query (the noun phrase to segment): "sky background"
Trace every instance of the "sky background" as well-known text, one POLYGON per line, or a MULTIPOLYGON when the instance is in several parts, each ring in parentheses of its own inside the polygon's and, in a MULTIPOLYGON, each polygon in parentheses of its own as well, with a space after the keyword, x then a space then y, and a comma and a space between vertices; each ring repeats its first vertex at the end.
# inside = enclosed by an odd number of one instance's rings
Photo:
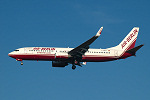
POLYGON ((149 56, 150 44, 150 1, 148 0, 87 0, 89 1, 81 0, 0 0, 0 54, 1 58, 0 63, 0 100, 71 100, 150 100, 150 61, 149 56), (12 58, 8 57, 8 53, 18 48, 23 47, 76 47, 90 38, 95 35, 98 30, 102 25, 104 28, 102 34, 90 47, 93 48, 106 48, 114 46, 120 43, 133 27, 140 27, 140 29, 136 45, 145 44, 137 53, 137 57, 131 57, 124 60, 121 60, 109 62, 89 63, 85 66, 76 68, 76 70, 72 70, 71 65, 64 68, 52 68, 52 65, 50 61, 24 61, 24 65, 22 66, 12 58))

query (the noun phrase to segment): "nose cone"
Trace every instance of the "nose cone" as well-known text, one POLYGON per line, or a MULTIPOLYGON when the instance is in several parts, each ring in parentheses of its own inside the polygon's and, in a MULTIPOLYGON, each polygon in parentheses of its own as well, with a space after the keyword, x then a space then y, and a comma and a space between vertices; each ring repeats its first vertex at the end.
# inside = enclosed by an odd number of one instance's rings
POLYGON ((8 55, 8 56, 12 57, 13 55, 11 51, 8 55))

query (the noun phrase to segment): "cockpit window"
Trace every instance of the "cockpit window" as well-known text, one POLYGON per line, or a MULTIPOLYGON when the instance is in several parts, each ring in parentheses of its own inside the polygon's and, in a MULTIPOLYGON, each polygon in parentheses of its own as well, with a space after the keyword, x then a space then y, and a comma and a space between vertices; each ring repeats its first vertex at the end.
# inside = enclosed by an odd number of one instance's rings
POLYGON ((20 51, 18 50, 13 50, 16 51, 20 51))

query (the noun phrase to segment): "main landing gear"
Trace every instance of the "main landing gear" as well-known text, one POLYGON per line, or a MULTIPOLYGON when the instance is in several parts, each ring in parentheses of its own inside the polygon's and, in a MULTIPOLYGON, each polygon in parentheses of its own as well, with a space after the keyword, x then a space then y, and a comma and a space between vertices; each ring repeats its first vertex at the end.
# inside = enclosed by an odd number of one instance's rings
POLYGON ((73 63, 72 68, 74 71, 76 68, 76 67, 73 63))
POLYGON ((76 65, 81 66, 79 61, 75 60, 72 62, 72 69, 75 70, 76 68, 75 64, 76 65))

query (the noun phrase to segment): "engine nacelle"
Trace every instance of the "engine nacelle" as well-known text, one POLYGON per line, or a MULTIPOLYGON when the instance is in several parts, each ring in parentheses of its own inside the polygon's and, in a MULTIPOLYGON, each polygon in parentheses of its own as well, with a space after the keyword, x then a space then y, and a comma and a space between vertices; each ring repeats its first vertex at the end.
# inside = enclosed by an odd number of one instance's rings
POLYGON ((64 67, 68 65, 68 63, 61 61, 52 61, 52 67, 64 67))

